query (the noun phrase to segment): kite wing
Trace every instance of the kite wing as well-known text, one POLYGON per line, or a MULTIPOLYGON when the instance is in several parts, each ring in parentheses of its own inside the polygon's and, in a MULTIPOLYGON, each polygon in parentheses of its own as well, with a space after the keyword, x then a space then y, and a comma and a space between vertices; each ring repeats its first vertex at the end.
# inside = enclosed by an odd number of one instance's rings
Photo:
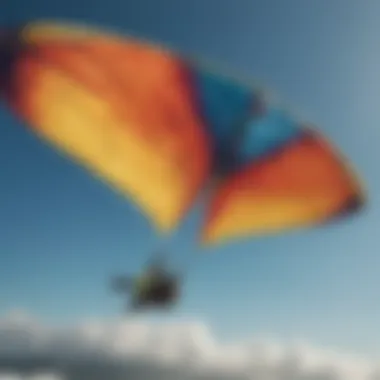
POLYGON ((151 45, 92 30, 56 24, 31 23, 16 32, 0 35, 0 88, 3 96, 16 114, 22 117, 29 128, 135 202, 161 231, 174 229, 212 173, 222 172, 224 179, 213 194, 204 226, 203 239, 210 243, 243 235, 260 234, 320 223, 362 203, 361 189, 355 177, 324 138, 312 130, 301 127, 285 116, 273 110, 256 114, 257 97, 254 91, 151 45), (243 125, 242 134, 234 132, 235 128, 243 125))
POLYGON ((54 24, 30 23, 8 38, 3 36, 0 42, 0 79, 3 95, 15 113, 23 118, 28 128, 50 143, 135 202, 161 231, 168 231, 175 227, 192 202, 209 173, 210 152, 203 122, 198 113, 185 65, 176 57, 158 48, 130 39, 125 39, 95 31, 54 24))
POLYGON ((299 227, 304 227, 323 223, 341 215, 351 213, 359 209, 364 202, 361 188, 356 177, 325 138, 314 130, 300 126, 283 112, 269 109, 263 114, 247 122, 245 136, 241 143, 236 157, 239 162, 239 169, 234 171, 216 188, 208 209, 202 236, 204 243, 212 244, 221 241, 240 237, 273 233, 299 227))

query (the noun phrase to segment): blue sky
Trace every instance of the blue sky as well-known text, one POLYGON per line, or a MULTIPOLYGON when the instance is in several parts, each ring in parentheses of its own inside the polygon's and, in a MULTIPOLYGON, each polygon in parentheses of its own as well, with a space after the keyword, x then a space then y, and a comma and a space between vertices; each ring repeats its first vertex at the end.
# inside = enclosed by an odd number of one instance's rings
MULTIPOLYGON (((4 23, 36 18, 55 18, 82 21, 131 33, 166 44, 186 53, 207 58, 257 81, 273 91, 298 115, 315 124, 332 139, 353 163, 368 187, 370 198, 369 208, 359 217, 328 228, 298 232, 281 236, 237 242, 205 252, 197 250, 193 243, 200 219, 197 211, 185 221, 168 245, 178 262, 198 255, 196 263, 187 281, 183 303, 175 314, 197 316, 206 321, 221 335, 243 337, 248 334, 271 334, 285 339, 302 338, 318 343, 345 347, 374 354, 378 352, 380 339, 378 289, 380 285, 377 226, 380 215, 380 182, 378 174, 380 123, 380 52, 378 48, 380 3, 368 0, 261 0, 142 0, 136 1, 100 0, 31 1, 13 0, 1 12, 0 21, 4 23)), ((113 316, 120 312, 121 300, 109 295, 105 286, 109 273, 139 269, 159 241, 147 222, 129 203, 28 134, 6 109, 0 110, 0 184, 0 249, 2 260, 0 267, 0 312, 18 307, 54 320, 70 321, 89 316, 113 316)))

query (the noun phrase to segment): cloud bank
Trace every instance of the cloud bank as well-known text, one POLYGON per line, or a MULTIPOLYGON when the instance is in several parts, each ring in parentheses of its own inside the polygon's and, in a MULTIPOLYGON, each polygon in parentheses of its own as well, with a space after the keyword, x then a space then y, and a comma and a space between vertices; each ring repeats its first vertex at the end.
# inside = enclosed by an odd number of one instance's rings
POLYGON ((120 379, 145 380, 236 379, 263 380, 380 380, 380 366, 371 361, 327 349, 318 349, 305 344, 282 345, 271 342, 257 341, 225 343, 219 341, 204 323, 183 321, 160 323, 134 319, 115 321, 86 321, 73 326, 56 326, 48 324, 22 313, 12 313, 0 319, 0 380, 116 380, 120 379))

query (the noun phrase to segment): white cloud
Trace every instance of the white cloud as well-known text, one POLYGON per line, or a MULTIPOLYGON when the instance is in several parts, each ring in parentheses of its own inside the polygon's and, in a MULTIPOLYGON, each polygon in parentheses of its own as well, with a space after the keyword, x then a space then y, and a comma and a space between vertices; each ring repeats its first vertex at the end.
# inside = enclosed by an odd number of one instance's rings
POLYGON ((10 373, 4 373, 0 374, 0 380, 63 380, 63 377, 59 375, 52 373, 41 373, 27 376, 29 375, 24 376, 13 372, 8 372, 10 373))
MULTIPOLYGON (((327 349, 317 349, 305 344, 281 345, 272 342, 254 341, 247 343, 220 343, 204 324, 195 322, 178 322, 156 323, 135 319, 115 321, 87 321, 74 326, 54 326, 43 323, 22 313, 12 313, 0 319, 0 380, 62 380, 63 376, 69 378, 65 370, 76 363, 94 363, 98 366, 125 366, 126 370, 131 363, 138 363, 143 368, 157 366, 163 370, 182 370, 181 374, 188 373, 193 375, 210 374, 224 375, 228 378, 245 378, 253 380, 379 380, 380 368, 373 362, 327 349), (10 363, 15 367, 26 361, 33 367, 33 362, 40 363, 34 370, 41 373, 28 373, 12 375, 10 363), (40 368, 46 365, 50 368, 40 368)), ((142 376, 146 380, 150 378, 142 376)))

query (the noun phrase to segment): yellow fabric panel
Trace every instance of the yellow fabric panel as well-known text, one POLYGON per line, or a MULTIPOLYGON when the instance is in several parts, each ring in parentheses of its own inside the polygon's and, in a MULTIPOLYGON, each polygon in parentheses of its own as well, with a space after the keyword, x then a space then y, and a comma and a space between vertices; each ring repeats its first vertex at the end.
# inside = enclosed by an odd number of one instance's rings
POLYGON ((196 114, 191 93, 186 80, 186 74, 180 64, 159 50, 150 49, 133 42, 117 40, 104 36, 82 39, 78 38, 70 39, 70 34, 61 36, 62 28, 49 35, 56 37, 46 42, 45 31, 29 29, 28 35, 33 37, 33 49, 20 57, 17 67, 17 95, 9 100, 16 112, 22 116, 33 131, 63 151, 132 200, 149 216, 159 229, 167 231, 175 227, 193 200, 206 178, 209 168, 208 148, 201 119, 196 114), (60 43, 69 40, 74 44, 60 43))

